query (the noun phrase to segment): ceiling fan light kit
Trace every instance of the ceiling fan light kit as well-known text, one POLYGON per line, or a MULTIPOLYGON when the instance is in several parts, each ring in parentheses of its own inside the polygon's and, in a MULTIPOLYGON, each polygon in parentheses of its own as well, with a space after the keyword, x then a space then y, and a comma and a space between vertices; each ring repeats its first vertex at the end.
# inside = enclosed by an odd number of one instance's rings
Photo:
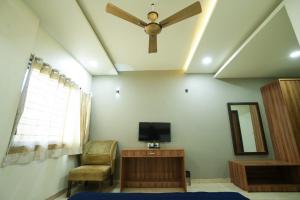
POLYGON ((151 22, 147 23, 140 19, 130 14, 114 5, 110 3, 107 4, 106 8, 106 12, 130 22, 143 28, 144 28, 145 32, 149 35, 149 45, 148 52, 151 53, 156 53, 157 51, 157 36, 161 31, 164 28, 188 18, 198 14, 202 11, 200 2, 198 1, 181 10, 167 18, 158 23, 154 21, 158 20, 159 14, 155 11, 154 10, 154 4, 151 4, 152 8, 152 12, 151 10, 147 15, 147 19, 151 22))

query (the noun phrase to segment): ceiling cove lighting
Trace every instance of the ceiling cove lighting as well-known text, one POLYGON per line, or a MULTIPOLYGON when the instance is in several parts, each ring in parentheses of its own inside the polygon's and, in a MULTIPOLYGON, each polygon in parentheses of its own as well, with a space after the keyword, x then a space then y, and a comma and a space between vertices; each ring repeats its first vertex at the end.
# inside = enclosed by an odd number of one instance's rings
POLYGON ((283 0, 272 12, 254 31, 231 56, 227 60, 218 70, 215 74, 214 77, 215 78, 219 78, 219 76, 223 71, 242 51, 258 34, 273 18, 273 17, 277 15, 281 9, 285 6, 285 2, 283 0))
POLYGON ((188 68, 196 51, 202 37, 207 26, 214 9, 217 3, 217 0, 212 0, 207 2, 208 5, 204 8, 203 9, 203 15, 199 15, 196 29, 193 40, 191 46, 190 50, 187 57, 183 67, 183 71, 187 71, 188 68), (205 17, 203 18, 202 16, 204 15, 205 17))
POLYGON ((300 57, 300 50, 296 50, 296 51, 291 52, 289 56, 291 58, 296 58, 300 57))
POLYGON ((209 65, 208 64, 212 63, 212 58, 210 57, 205 57, 202 59, 202 63, 205 65, 209 65))

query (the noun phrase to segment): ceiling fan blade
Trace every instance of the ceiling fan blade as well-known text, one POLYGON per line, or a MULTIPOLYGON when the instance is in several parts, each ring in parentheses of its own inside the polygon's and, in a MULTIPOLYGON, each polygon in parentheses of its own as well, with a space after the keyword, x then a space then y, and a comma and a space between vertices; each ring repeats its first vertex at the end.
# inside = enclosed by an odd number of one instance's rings
POLYGON ((147 23, 132 15, 121 9, 114 5, 110 3, 109 2, 106 6, 106 12, 110 13, 110 14, 114 15, 123 19, 139 26, 143 28, 147 25, 147 23))
POLYGON ((148 52, 151 53, 156 53, 157 51, 157 35, 149 35, 149 45, 148 52))
POLYGON ((160 24, 163 28, 171 25, 178 22, 190 17, 191 17, 200 13, 201 13, 202 10, 201 5, 199 1, 198 1, 179 11, 173 15, 161 21, 160 24))

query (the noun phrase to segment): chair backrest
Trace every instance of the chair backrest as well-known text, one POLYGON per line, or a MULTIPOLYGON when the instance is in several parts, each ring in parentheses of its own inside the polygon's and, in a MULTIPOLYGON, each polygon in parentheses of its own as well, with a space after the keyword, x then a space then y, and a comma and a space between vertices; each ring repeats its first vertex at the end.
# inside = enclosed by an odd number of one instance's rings
POLYGON ((113 160, 115 159, 117 142, 113 140, 108 140, 104 141, 91 141, 87 142, 84 146, 82 155, 81 160, 82 165, 112 165, 113 160))

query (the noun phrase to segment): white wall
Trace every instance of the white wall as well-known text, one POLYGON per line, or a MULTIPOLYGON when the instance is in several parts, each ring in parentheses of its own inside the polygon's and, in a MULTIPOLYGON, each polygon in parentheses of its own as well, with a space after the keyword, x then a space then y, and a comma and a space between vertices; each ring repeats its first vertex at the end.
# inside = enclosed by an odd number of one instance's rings
POLYGON ((6 150, 6 149, 12 125, 14 119, 19 98, 22 81, 26 69, 26 65, 30 56, 30 53, 34 46, 35 37, 38 27, 38 20, 28 8, 20 1, 14 1, 16 0, 9 1, 1 0, 0 3, 0 67, 1 71, 0 76, 0 90, 1 94, 0 113, 0 131, 1 137, 0 144, 0 160, 6 150), (17 26, 18 23, 21 26, 17 26))
MULTIPOLYGON (((1 71, 0 76, 0 91, 1 95, 0 102, 0 160, 2 161, 6 151, 20 95, 22 83, 30 54, 34 52, 38 56, 42 58, 47 62, 60 70, 79 84, 84 90, 89 91, 91 83, 91 76, 60 46, 39 27, 38 23, 38 19, 30 9, 24 4, 22 0, 0 0, 0 67, 1 71)), ((27 200, 38 200, 45 199, 50 196, 65 188, 68 171, 76 165, 76 161, 75 157, 69 157, 65 156, 58 159, 51 159, 40 162, 35 162, 25 165, 9 166, 4 168, 0 168, 0 200, 14 200, 18 199, 27 200)))
MULTIPOLYGON (((91 130, 90 135, 92 139, 114 139, 118 140, 120 149, 132 147, 146 147, 145 143, 138 141, 138 122, 145 121, 171 122, 171 142, 163 144, 162 147, 181 147, 185 149, 186 155, 186 163, 187 169, 191 170, 192 178, 221 178, 228 177, 228 160, 235 159, 249 159, 249 157, 241 156, 234 156, 227 107, 226 102, 235 102, 250 101, 259 102, 264 128, 266 133, 269 150, 273 152, 270 148, 271 144, 261 97, 259 88, 270 80, 255 79, 251 80, 244 79, 220 80, 215 79, 210 75, 183 75, 178 72, 128 72, 126 73, 120 73, 118 77, 93 77, 93 83, 92 90, 93 94, 92 107, 91 130), (116 97, 115 88, 120 88, 120 95, 116 97), (189 89, 188 93, 184 92, 185 88, 189 89)), ((272 158, 272 155, 268 156, 250 156, 250 159, 263 158, 272 158)))
POLYGON ((72 78, 72 80, 82 87, 85 91, 90 91, 91 87, 91 80, 92 82, 91 76, 73 57, 68 54, 68 52, 59 45, 55 40, 51 38, 45 30, 40 27, 37 34, 35 45, 33 52, 35 55, 41 58, 46 62, 59 71, 67 76, 72 78))

